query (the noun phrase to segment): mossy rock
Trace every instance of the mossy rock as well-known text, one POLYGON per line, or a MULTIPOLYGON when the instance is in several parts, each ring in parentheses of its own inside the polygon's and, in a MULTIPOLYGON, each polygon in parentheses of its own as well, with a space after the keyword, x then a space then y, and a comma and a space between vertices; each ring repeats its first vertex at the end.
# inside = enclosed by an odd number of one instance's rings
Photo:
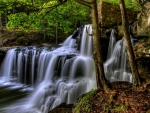
POLYGON ((72 111, 74 113, 90 113, 91 111, 90 112, 91 108, 90 98, 92 97, 96 90, 93 89, 88 92, 88 93, 81 95, 78 101, 75 105, 72 111))
POLYGON ((72 113, 72 109, 73 105, 72 104, 68 104, 68 105, 64 103, 63 103, 59 105, 50 111, 48 112, 51 113, 72 113))

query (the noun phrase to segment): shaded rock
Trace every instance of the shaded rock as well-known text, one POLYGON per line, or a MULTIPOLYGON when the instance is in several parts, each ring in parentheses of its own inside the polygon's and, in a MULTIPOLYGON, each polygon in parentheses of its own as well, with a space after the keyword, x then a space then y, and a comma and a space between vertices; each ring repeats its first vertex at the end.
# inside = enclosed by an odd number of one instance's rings
POLYGON ((141 39, 134 45, 133 49, 135 54, 135 58, 137 59, 142 58, 150 58, 150 48, 149 41, 150 39, 148 38, 143 38, 141 39), (146 42, 148 43, 145 43, 146 42))
POLYGON ((141 11, 138 15, 138 19, 137 30, 137 34, 140 36, 150 36, 150 2, 148 2, 142 6, 142 10, 141 11))
POLYGON ((150 113, 150 110, 149 110, 145 113, 150 113))
POLYGON ((59 105, 50 111, 48 112, 51 113, 72 113, 72 109, 73 105, 71 104, 65 105, 67 104, 63 103, 59 105))
MULTIPOLYGON (((98 20, 101 25, 101 27, 108 26, 114 26, 112 25, 117 24, 122 21, 121 19, 121 15, 120 6, 117 4, 113 4, 105 2, 100 2, 98 5, 98 20)), ((130 9, 127 9, 127 15, 129 22, 130 23, 136 20, 136 18, 135 18, 137 13, 130 9)))
POLYGON ((10 49, 13 47, 0 47, 0 53, 4 53, 3 52, 5 53, 10 49))
POLYGON ((141 81, 150 81, 150 44, 149 46, 148 41, 149 39, 147 38, 141 38, 143 39, 139 39, 138 42, 134 45, 133 49, 135 54, 135 57, 138 69, 140 75, 141 81))
POLYGON ((150 45, 150 36, 147 41, 147 44, 150 45))
POLYGON ((4 48, 0 48, 0 66, 3 61, 5 57, 6 53, 8 49, 4 48))

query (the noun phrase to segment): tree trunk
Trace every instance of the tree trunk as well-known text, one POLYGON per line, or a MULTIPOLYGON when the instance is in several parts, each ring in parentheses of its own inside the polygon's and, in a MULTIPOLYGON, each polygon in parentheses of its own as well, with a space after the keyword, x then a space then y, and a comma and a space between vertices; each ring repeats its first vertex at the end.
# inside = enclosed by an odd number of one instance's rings
POLYGON ((7 11, 6 9, 5 16, 5 25, 6 25, 8 21, 7 16, 7 11))
MULTIPOLYGON (((2 38, 2 32, 3 28, 2 21, 2 17, 0 15, 0 38, 2 38)), ((1 39, 0 40, 0 46, 2 46, 3 45, 1 39)))
POLYGON ((129 28, 129 23, 128 23, 126 11, 125 6, 124 0, 120 0, 120 7, 122 18, 122 23, 124 31, 124 38, 126 46, 127 52, 128 55, 131 68, 133 77, 135 79, 137 84, 140 85, 141 83, 139 78, 139 74, 137 68, 135 60, 134 52, 131 44, 130 36, 128 26, 129 28))
POLYGON ((32 6, 34 6, 34 0, 31 0, 32 6))
POLYGON ((14 1, 13 8, 13 14, 15 14, 15 10, 16 6, 14 1))
POLYGON ((58 25, 57 23, 55 31, 56 33, 55 32, 56 37, 55 35, 56 39, 56 46, 58 43, 58 25))
POLYGON ((96 0, 91 0, 92 4, 91 5, 92 21, 92 27, 93 43, 93 48, 94 58, 96 71, 97 83, 98 87, 102 86, 104 89, 107 87, 105 75, 104 73, 103 60, 101 48, 100 32, 99 30, 98 23, 98 16, 97 5, 96 0))
POLYGON ((91 0, 90 2, 82 0, 74 0, 77 2, 84 5, 89 7, 91 8, 92 18, 92 28, 93 44, 93 49, 94 59, 96 72, 97 86, 98 87, 104 87, 102 88, 106 91, 108 88, 104 72, 103 61, 101 46, 100 37, 100 33, 98 25, 98 16, 97 5, 97 1, 95 0, 91 0))
POLYGON ((3 29, 2 18, 0 15, 0 30, 2 30, 3 29))

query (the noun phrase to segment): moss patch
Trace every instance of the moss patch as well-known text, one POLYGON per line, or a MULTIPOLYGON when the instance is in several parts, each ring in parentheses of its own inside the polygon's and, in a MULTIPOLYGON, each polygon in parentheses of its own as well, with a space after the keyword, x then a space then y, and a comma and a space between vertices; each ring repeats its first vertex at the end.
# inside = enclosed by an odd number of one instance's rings
POLYGON ((95 92, 95 91, 93 88, 92 90, 82 96, 79 100, 75 106, 73 110, 73 113, 77 113, 90 112, 91 106, 91 104, 90 99, 95 92))

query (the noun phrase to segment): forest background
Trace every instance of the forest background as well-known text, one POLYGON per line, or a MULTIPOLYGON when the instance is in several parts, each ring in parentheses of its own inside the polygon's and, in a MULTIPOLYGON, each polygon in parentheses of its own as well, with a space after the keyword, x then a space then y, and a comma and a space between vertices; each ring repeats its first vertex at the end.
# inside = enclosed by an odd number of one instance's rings
MULTIPOLYGON (((58 42, 61 42, 71 34, 79 27, 84 24, 91 24, 90 8, 87 7, 78 3, 73 0, 67 0, 67 1, 63 3, 63 0, 1 0, 0 3, 0 44, 1 46, 8 45, 7 43, 13 42, 11 41, 14 40, 16 41, 10 45, 28 45, 41 44, 46 42, 56 44, 58 44, 58 42), (35 42, 37 43, 32 43, 35 42)), ((127 8, 131 8, 135 11, 140 11, 141 8, 139 2, 135 0, 125 0, 126 6, 127 8)), ((119 0, 97 0, 97 2, 104 1, 114 4, 119 4, 119 0)), ((141 1, 140 4, 144 4, 145 1, 141 1)))

